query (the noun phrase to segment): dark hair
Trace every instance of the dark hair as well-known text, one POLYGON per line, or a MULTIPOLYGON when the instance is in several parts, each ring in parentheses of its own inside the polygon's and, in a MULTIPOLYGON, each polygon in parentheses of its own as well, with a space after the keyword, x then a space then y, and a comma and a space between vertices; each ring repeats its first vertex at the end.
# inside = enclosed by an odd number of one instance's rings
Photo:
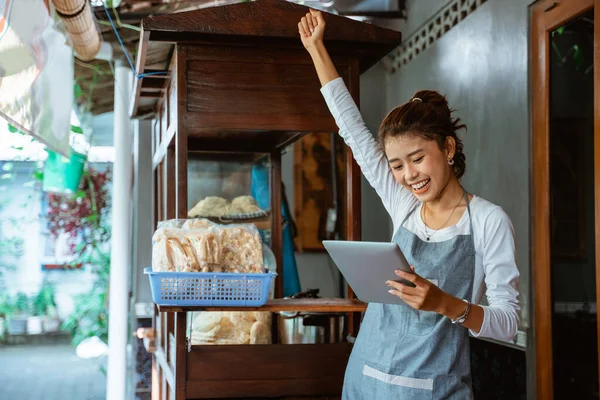
POLYGON ((464 154, 462 141, 457 137, 457 130, 466 129, 466 125, 460 123, 460 119, 451 117, 454 110, 449 108, 446 98, 437 91, 423 90, 415 93, 410 101, 392 110, 385 118, 379 128, 379 139, 382 147, 388 138, 409 134, 429 140, 436 140, 440 149, 444 149, 447 137, 452 137, 456 143, 454 158, 453 171, 456 177, 460 179, 464 175, 466 167, 466 159, 464 154))

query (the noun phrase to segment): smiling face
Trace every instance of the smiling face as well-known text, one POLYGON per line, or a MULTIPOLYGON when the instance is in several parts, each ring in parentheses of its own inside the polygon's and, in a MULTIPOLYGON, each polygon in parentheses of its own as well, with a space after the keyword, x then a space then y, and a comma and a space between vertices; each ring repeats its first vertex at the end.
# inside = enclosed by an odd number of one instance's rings
POLYGON ((395 180, 413 193, 421 202, 429 202, 438 198, 453 176, 452 168, 448 165, 448 160, 454 156, 454 139, 448 137, 442 150, 436 140, 429 140, 418 135, 406 134, 399 136, 391 137, 386 140, 384 148, 395 180))

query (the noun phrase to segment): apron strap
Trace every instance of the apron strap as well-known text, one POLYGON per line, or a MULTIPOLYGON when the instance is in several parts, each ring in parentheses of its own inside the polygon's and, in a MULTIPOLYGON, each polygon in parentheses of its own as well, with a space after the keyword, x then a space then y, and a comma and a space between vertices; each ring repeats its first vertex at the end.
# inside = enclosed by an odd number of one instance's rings
MULTIPOLYGON (((467 191, 463 187, 463 192, 465 199, 467 207, 467 210, 469 218, 469 233, 473 239, 473 228, 471 211, 470 207, 470 203, 467 191)), ((404 225, 408 219, 415 211, 421 203, 419 201, 414 208, 409 211, 402 221, 403 222, 399 225, 401 226, 405 226, 404 225)))
POLYGON ((407 214, 402 221, 402 222, 400 225, 400 227, 404 226, 404 225, 409 218, 414 212, 417 208, 418 208, 419 204, 423 204, 421 202, 417 202, 417 203, 407 214))
POLYGON ((467 206, 467 210, 469 218, 469 227, 470 229, 469 234, 471 238, 473 249, 475 249, 475 243, 473 229, 472 216, 470 206, 470 202, 469 200, 467 191, 463 188, 466 202, 467 206))
POLYGON ((466 202, 468 215, 469 217, 470 235, 473 235, 473 228, 471 211, 470 207, 470 203, 467 191, 463 187, 465 200, 466 202))

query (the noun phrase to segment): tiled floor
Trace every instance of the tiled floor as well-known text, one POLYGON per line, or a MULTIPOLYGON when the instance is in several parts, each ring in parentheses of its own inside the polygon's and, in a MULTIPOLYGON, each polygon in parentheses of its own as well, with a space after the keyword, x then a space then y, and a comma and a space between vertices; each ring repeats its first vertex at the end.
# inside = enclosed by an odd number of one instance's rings
POLYGON ((77 357, 73 348, 69 343, 58 344, 0 346, 0 400, 7 400, 105 400, 105 389, 106 381, 105 376, 100 370, 101 362, 94 360, 84 360, 77 357))

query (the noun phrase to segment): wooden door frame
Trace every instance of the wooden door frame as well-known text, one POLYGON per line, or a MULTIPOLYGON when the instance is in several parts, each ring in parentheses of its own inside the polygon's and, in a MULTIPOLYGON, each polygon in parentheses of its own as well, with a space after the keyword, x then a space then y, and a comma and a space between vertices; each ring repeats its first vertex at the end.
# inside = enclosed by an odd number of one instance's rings
MULTIPOLYGON (((536 383, 536 399, 553 400, 552 316, 550 253, 550 164, 549 145, 550 71, 549 53, 550 47, 549 32, 591 9, 594 5, 594 0, 564 0, 560 1, 540 0, 531 6, 531 95, 532 135, 532 218, 533 222, 532 237, 532 258, 534 313, 534 328, 536 383)), ((600 99, 599 90, 594 90, 595 124, 594 129, 595 141, 594 166, 600 166, 600 99)), ((600 227, 600 174, 595 174, 595 224, 597 233, 600 227)), ((599 82, 600 72, 597 67, 599 54, 598 43, 594 44, 594 81, 599 82)), ((600 252, 596 250, 596 282, 597 298, 600 298, 599 280, 600 276, 600 252)), ((595 39, 600 31, 600 21, 598 17, 600 10, 600 3, 596 2, 595 15, 595 39)), ((596 234, 596 249, 600 244, 600 234, 596 234)))

